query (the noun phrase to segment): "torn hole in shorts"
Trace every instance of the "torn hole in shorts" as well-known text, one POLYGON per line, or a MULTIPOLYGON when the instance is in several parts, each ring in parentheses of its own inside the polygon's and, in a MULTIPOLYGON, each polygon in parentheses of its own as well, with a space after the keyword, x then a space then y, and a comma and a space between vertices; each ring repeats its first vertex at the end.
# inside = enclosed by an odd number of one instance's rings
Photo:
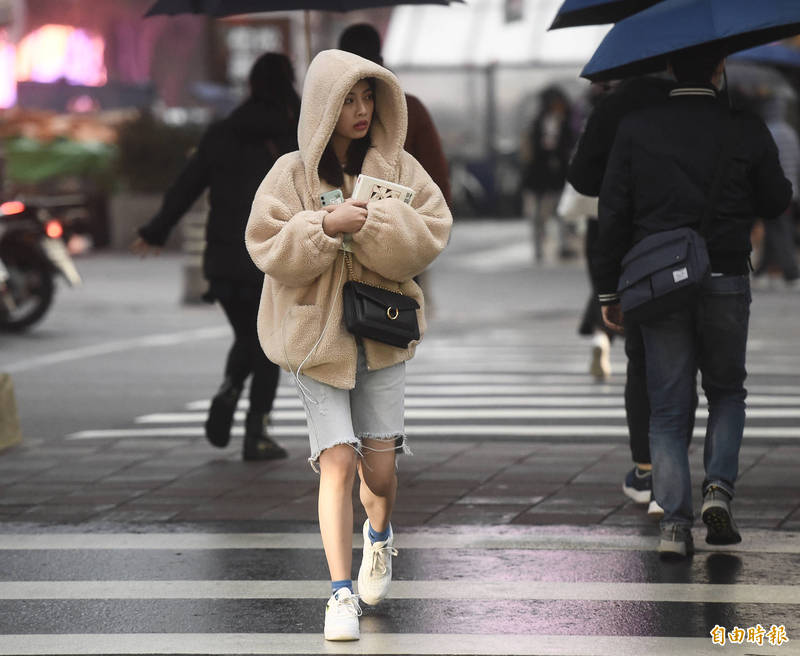
MULTIPOLYGON (((394 433, 386 434, 362 433, 357 436, 362 440, 369 439, 387 442, 394 439, 394 445, 386 448, 373 448, 362 443, 362 450, 366 452, 377 453, 390 452, 392 451, 406 455, 414 455, 408 444, 407 435, 394 433)), ((366 464, 362 453, 362 462, 371 470, 366 464)), ((395 465, 397 468, 397 461, 395 465)))
MULTIPOLYGON (((326 450, 339 445, 349 445, 354 451, 359 459, 363 459, 364 455, 362 450, 362 446, 359 442, 355 442, 348 440, 342 440, 327 446, 324 450, 326 450)), ((323 450, 320 451, 308 458, 308 462, 314 472, 318 474, 320 473, 319 464, 319 459, 323 450)))

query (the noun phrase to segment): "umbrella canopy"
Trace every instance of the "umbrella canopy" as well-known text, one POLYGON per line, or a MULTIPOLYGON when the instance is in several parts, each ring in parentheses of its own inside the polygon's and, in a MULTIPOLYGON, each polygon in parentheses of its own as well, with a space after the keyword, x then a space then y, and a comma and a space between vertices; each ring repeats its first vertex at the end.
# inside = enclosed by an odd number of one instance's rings
POLYGON ((742 61, 747 61, 759 63, 769 64, 780 67, 789 68, 800 68, 800 50, 780 44, 773 44, 769 45, 765 45, 738 52, 731 56, 731 60, 742 61))
POLYGON ((664 0, 659 3, 618 23, 612 28, 582 72, 582 76, 594 81, 616 79, 665 70, 669 54, 713 45, 724 55, 788 37, 800 33, 800 2, 796 0, 664 0))
POLYGON ((565 0, 558 12, 549 30, 578 26, 595 25, 614 23, 637 12, 644 10, 662 0, 565 0))
MULTIPOLYGON (((217 17, 221 17, 239 14, 291 10, 318 10, 342 12, 361 9, 394 6, 400 4, 450 4, 450 0, 301 0, 157 0, 144 16, 165 15, 174 15, 187 13, 204 14, 217 17)), ((459 3, 464 0, 452 0, 459 3)))

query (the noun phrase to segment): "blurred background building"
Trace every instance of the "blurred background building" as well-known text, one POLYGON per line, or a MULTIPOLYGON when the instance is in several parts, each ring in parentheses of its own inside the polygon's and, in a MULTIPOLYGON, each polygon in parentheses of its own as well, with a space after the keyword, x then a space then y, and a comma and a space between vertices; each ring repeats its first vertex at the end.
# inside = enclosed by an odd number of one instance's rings
MULTIPOLYGON (((135 226, 147 220, 209 120, 226 115, 242 98, 250 65, 264 51, 284 52, 293 59, 301 87, 309 45, 312 53, 335 46, 342 29, 355 22, 371 22, 384 37, 384 59, 406 88, 426 103, 441 134, 450 165, 456 216, 520 216, 520 181, 528 129, 539 107, 541 90, 557 84, 572 102, 572 122, 576 135, 587 112, 587 83, 577 76, 608 28, 588 27, 546 32, 562 0, 472 0, 449 6, 407 6, 346 13, 310 12, 310 40, 307 44, 303 11, 255 14, 222 20, 190 15, 142 18, 154 0, 0 0, 0 134, 6 161, 3 195, 46 195, 61 201, 74 218, 75 230, 87 234, 95 247, 125 247, 135 226)), ((767 88, 794 103, 799 64, 781 69, 747 62, 749 91, 767 88)))

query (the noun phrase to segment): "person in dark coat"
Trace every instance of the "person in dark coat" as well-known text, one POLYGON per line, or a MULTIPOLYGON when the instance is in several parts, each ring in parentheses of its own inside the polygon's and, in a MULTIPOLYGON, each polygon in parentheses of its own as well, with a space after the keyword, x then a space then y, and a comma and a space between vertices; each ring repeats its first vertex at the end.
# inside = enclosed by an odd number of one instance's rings
MULTIPOLYGON (((418 161, 440 189, 448 206, 451 206, 451 188, 449 176, 449 164, 443 150, 439 134, 427 109, 420 99, 411 94, 405 93, 408 125, 403 149, 412 155, 418 161)), ((384 67, 383 58, 381 54, 381 37, 377 30, 369 23, 360 23, 351 25, 343 31, 339 38, 338 49, 358 55, 384 67)), ((427 305, 427 313, 431 315, 434 305, 428 271, 424 271, 414 278, 425 294, 427 305)))
MULTIPOLYGON (((613 89, 609 89, 597 102, 587 121, 569 165, 567 180, 579 193, 593 197, 599 197, 609 157, 620 122, 630 113, 664 102, 675 85, 674 80, 653 76, 627 79, 613 89)), ((648 505, 648 515, 659 516, 664 512, 652 497, 652 469, 649 442, 650 409, 646 386, 644 344, 638 324, 626 322, 624 332, 627 367, 624 397, 631 455, 634 467, 626 473, 622 487, 624 494, 635 502, 648 505)), ((581 327, 582 334, 593 334, 600 325, 613 334, 603 323, 601 309, 594 290, 591 300, 586 309, 581 327)), ((596 218, 587 222, 585 249, 587 261, 591 261, 596 245, 599 228, 596 218)))
POLYGON ((212 401, 205 427, 206 436, 213 445, 222 448, 228 445, 235 410, 246 379, 252 374, 250 389, 250 406, 245 418, 244 460, 260 460, 286 457, 286 451, 267 435, 267 424, 279 381, 279 367, 267 359, 258 341, 256 325, 263 275, 253 263, 245 247, 245 230, 255 192, 278 157, 297 148, 297 125, 300 101, 294 87, 294 74, 290 61, 283 54, 265 53, 254 63, 249 76, 250 96, 225 119, 211 125, 203 136, 197 149, 166 194, 160 211, 138 231, 139 236, 131 250, 143 256, 164 244, 171 230, 202 193, 208 188, 210 208, 206 230, 206 245, 203 258, 203 270, 210 287, 204 299, 220 303, 234 331, 234 341, 228 354, 223 382, 212 401))
POLYGON ((673 55, 670 66, 678 83, 664 103, 627 115, 618 129, 602 185, 600 200, 600 233, 590 269, 608 327, 622 331, 624 320, 616 292, 623 257, 630 247, 647 236, 675 228, 699 226, 725 143, 731 144, 729 164, 706 237, 712 273, 701 284, 697 300, 641 323, 650 407, 650 443, 655 501, 664 509, 658 550, 663 557, 684 557, 693 554, 693 512, 687 436, 698 367, 709 410, 705 442, 702 518, 707 527, 706 541, 711 544, 733 544, 742 541, 731 512, 745 417, 745 359, 750 303, 749 272, 750 232, 756 217, 772 219, 783 213, 792 198, 792 187, 780 167, 776 145, 762 119, 755 115, 734 111, 717 100, 717 88, 724 73, 724 59, 714 52, 673 55))
POLYGON ((549 87, 542 92, 541 99, 542 107, 534 119, 530 129, 528 153, 530 158, 523 175, 523 186, 533 194, 533 223, 532 230, 535 261, 541 262, 543 258, 543 247, 547 223, 552 218, 557 219, 559 232, 559 257, 569 257, 573 255, 567 247, 566 225, 557 215, 557 205, 566 181, 567 169, 573 144, 573 134, 571 126, 570 106, 566 95, 557 87, 549 87))
MULTIPOLYGON (((408 125, 404 147, 423 167, 440 189, 448 205, 451 206, 451 192, 448 162, 442 148, 440 137, 429 112, 418 97, 406 93, 408 117, 408 125)), ((350 26, 343 31, 339 39, 338 49, 358 55, 382 66, 384 65, 381 53, 381 38, 376 29, 368 23, 358 23, 350 26)))

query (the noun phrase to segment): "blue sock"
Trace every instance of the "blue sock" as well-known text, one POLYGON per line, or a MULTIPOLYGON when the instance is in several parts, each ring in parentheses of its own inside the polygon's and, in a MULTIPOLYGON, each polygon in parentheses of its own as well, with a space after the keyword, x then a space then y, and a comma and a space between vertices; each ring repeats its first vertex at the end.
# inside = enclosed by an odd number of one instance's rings
POLYGON ((375 531, 371 525, 372 524, 368 524, 368 535, 371 543, 380 542, 387 540, 390 534, 391 528, 391 524, 388 525, 386 529, 382 532, 375 531))
POLYGON ((344 588, 348 588, 352 594, 353 588, 352 580, 347 579, 343 580, 332 581, 331 584, 332 594, 335 594, 339 589, 344 588))

